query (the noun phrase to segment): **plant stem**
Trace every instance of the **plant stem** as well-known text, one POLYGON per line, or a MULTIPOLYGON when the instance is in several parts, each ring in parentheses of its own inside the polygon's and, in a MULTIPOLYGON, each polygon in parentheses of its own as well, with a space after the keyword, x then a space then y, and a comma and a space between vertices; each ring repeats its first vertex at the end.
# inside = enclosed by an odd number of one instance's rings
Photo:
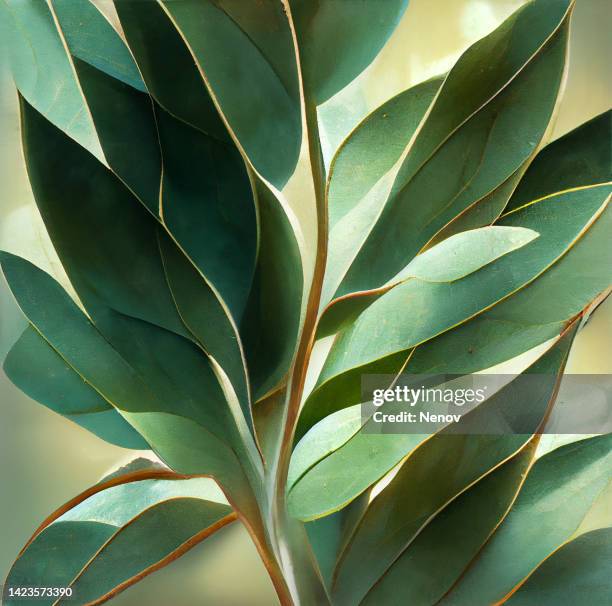
POLYGON ((307 98, 305 102, 306 125, 310 160, 315 197, 317 217, 317 247, 313 275, 305 314, 304 323, 289 384, 286 416, 277 467, 277 492, 284 498, 289 463, 304 387, 310 357, 314 343, 327 256, 328 236, 328 221, 325 188, 325 170, 320 143, 316 105, 307 98))
POLYGON ((327 255, 328 226, 325 193, 325 171, 320 144, 316 104, 306 98, 305 103, 306 126, 317 216, 317 246, 313 276, 308 297, 304 320, 297 351, 287 389, 286 405, 279 432, 281 436, 274 459, 269 470, 270 477, 267 493, 270 499, 267 522, 270 527, 277 557, 290 590, 295 604, 322 605, 330 603, 326 590, 302 523, 291 518, 287 509, 286 496, 288 469, 308 366, 314 342, 327 255))

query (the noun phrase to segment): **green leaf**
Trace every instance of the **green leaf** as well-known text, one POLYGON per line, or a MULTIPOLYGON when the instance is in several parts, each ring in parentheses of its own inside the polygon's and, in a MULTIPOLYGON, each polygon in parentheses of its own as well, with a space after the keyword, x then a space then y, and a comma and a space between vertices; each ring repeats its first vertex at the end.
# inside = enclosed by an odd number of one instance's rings
POLYGON ((231 143, 231 139, 217 111, 189 50, 178 32, 158 2, 135 2, 122 0, 114 3, 123 30, 128 44, 135 58, 149 92, 159 105, 172 115, 220 141, 231 143))
POLYGON ((333 573, 336 561, 344 546, 367 507, 370 499, 370 491, 366 491, 346 507, 331 515, 311 521, 305 525, 307 533, 328 591, 331 589, 333 573))
POLYGON ((336 296, 378 287, 396 274, 443 228, 460 213, 500 186, 531 157, 545 133, 553 112, 565 67, 570 0, 537 0, 524 6, 492 33, 467 50, 447 76, 395 180, 390 197, 337 291, 336 296))
POLYGON ((344 372, 420 344, 490 308, 527 285, 557 262, 580 239, 606 207, 611 186, 599 186, 558 194, 505 216, 497 225, 529 228, 541 234, 532 243, 503 257, 461 280, 449 283, 428 283, 417 280, 408 281, 387 292, 362 313, 352 327, 342 333, 334 343, 319 379, 319 385, 344 372))
POLYGON ((295 231, 284 205, 276 194, 261 181, 257 180, 254 186, 260 224, 260 239, 256 271, 247 307, 240 327, 254 401, 258 400, 283 382, 292 362, 298 337, 303 289, 303 274, 301 257, 295 231))
POLYGON ((59 21, 60 31, 63 35, 72 56, 83 61, 114 78, 123 82, 142 92, 147 92, 134 60, 123 40, 105 16, 91 0, 84 0, 76 2, 72 0, 51 0, 52 7, 59 21))
MULTIPOLYGON (((172 411, 200 421, 220 439, 228 439, 242 446, 243 441, 236 433, 236 427, 250 419, 250 407, 244 388, 240 394, 242 410, 231 410, 214 368, 204 352, 195 345, 181 318, 168 285, 158 244, 158 223, 110 172, 32 109, 24 104, 24 143, 30 176, 37 203, 55 247, 71 281, 96 326, 125 360, 134 367, 153 389, 172 406, 172 411)), ((243 434, 245 441, 252 441, 252 437, 243 434)))
POLYGON ((163 160, 163 177, 161 189, 160 210, 164 223, 190 258, 217 290, 231 312, 235 321, 240 323, 252 284, 257 252, 257 221, 251 185, 243 160, 234 146, 207 135, 174 118, 161 108, 156 113, 163 160))
POLYGON ((30 325, 24 332, 6 357, 3 367, 8 378, 20 389, 30 397, 85 428, 106 441, 126 448, 141 449, 149 449, 148 444, 94 388, 82 379, 30 325))
POLYGON ((444 77, 438 77, 424 82, 402 92, 381 105, 362 120, 345 139, 336 152, 331 162, 328 177, 328 199, 330 231, 344 217, 349 213, 382 176, 388 172, 400 158, 417 127, 443 81, 444 77))
MULTIPOLYGON (((465 414, 457 428, 449 426, 431 437, 411 436, 389 436, 388 442, 412 442, 413 451, 403 453, 408 456, 389 484, 372 503, 363 517, 344 553, 336 578, 335 593, 341 603, 352 603, 361 599, 404 553, 406 549, 432 516, 480 478, 521 450, 530 440, 553 405, 560 379, 577 327, 577 322, 570 331, 525 371, 474 409, 465 414)), ((388 460, 383 438, 379 435, 378 456, 371 466, 379 465, 379 477, 402 459, 388 460)))
POLYGON ((561 547, 558 552, 551 555, 516 592, 505 602, 511 606, 540 606, 544 604, 553 604, 557 606, 570 606, 585 601, 590 604, 605 604, 610 599, 609 564, 612 559, 612 528, 604 528, 586 534, 561 547))
POLYGON ((385 293, 403 281, 414 278, 428 282, 451 282, 463 278, 504 255, 529 243, 539 235, 532 230, 516 227, 489 226, 456 234, 418 255, 387 285, 379 289, 349 294, 334 301, 325 309, 321 318, 317 334, 319 338, 333 334, 354 322, 360 314, 385 293))
POLYGON ((518 227, 490 226, 459 233, 450 237, 417 256, 398 275, 394 280, 403 280, 409 278, 414 278, 428 282, 452 282, 465 277, 507 254, 524 246, 539 236, 534 230, 518 227))
POLYGON ((4 0, 0 6, 4 14, 0 21, 3 37, 8 40, 7 48, 14 78, 18 88, 31 105, 93 154, 101 161, 105 160, 91 116, 87 109, 75 75, 70 55, 67 54, 48 3, 36 0, 4 0))
POLYGON ((102 162, 111 167, 152 212, 156 213, 160 173, 160 156, 151 104, 130 53, 118 34, 95 6, 90 1, 55 0, 49 3, 32 1, 18 2, 11 0, 3 5, 8 17, 2 20, 7 30, 13 72, 18 89, 26 100, 52 123, 84 147, 102 162), (136 164, 132 159, 136 156, 140 159, 136 164))
POLYGON ((539 153, 529 168, 508 204, 507 210, 512 210, 532 201, 556 192, 582 186, 612 181, 612 111, 609 110, 583 124, 550 144, 539 153))
POLYGON ((371 63, 395 29, 407 7, 408 0, 386 0, 383 4, 377 0, 361 0, 349 9, 342 3, 335 0, 289 0, 298 42, 305 89, 317 104, 321 104, 349 83, 371 63))
POLYGON ((329 302, 337 288, 339 283, 371 227, 372 222, 387 198, 388 192, 384 187, 375 185, 380 182, 384 185, 391 179, 386 177, 401 156, 440 86, 443 78, 436 78, 417 85, 389 100, 366 117, 347 137, 337 151, 330 165, 328 180, 329 252, 321 304, 329 302))
POLYGON ((541 380, 521 380, 522 374, 477 407, 464 415, 460 428, 461 435, 447 435, 455 431, 453 425, 432 436, 418 433, 396 434, 377 433, 372 420, 366 420, 360 430, 339 447, 311 467, 291 488, 288 498, 289 508, 294 516, 306 520, 325 515, 344 506, 410 454, 407 460, 386 491, 377 498, 362 521, 360 534, 356 535, 351 548, 350 561, 345 560, 346 576, 337 581, 343 585, 338 591, 366 591, 390 563, 410 536, 397 532, 400 525, 405 533, 417 530, 419 523, 490 468, 517 451, 530 437, 521 433, 536 431, 553 397, 558 374, 563 365, 574 330, 528 369, 527 374, 545 373, 541 380), (379 540, 372 535, 379 532, 382 524, 389 533, 389 538, 382 542, 385 549, 376 555, 375 562, 366 563, 364 553, 370 553, 379 540), (520 421, 525 423, 520 435, 500 436, 495 424, 501 416, 511 429, 520 421), (447 479, 448 470, 465 457, 465 464, 451 482, 447 479), (420 483, 428 486, 419 488, 416 499, 414 487, 420 483), (431 481, 435 473, 440 473, 441 481, 431 481), (407 499, 415 514, 408 514, 407 499), (481 448, 472 450, 475 442, 481 443, 481 448), (400 496, 391 486, 397 486, 401 494, 409 497, 400 496), (481 437, 489 427, 495 430, 481 437), (407 519, 418 526, 413 527, 406 523, 407 519), (471 458, 478 452, 477 462, 471 458))
POLYGON ((532 469, 511 511, 458 583, 441 603, 448 605, 468 604, 472 606, 487 605, 501 600, 538 567, 547 558, 573 535, 608 482, 610 465, 612 458, 612 436, 608 435, 584 440, 559 448, 539 459, 532 469))
POLYGON ((535 445, 532 441, 514 457, 491 472, 458 496, 430 521, 406 548, 402 554, 376 583, 361 602, 365 605, 382 604, 390 606, 405 604, 408 599, 413 606, 429 606, 438 602, 459 576, 507 513, 521 487, 533 457, 535 445))
MULTIPOLYGON (((417 374, 466 374, 479 371, 505 361, 560 334, 570 319, 584 309, 608 287, 612 279, 612 251, 608 245, 608 234, 611 227, 612 215, 607 208, 588 230, 567 252, 562 258, 534 281, 482 313, 444 333, 418 346, 413 353, 406 371, 417 374)), ((361 374, 396 374, 406 361, 412 350, 408 349, 351 369, 320 383, 309 396, 302 409, 297 432, 298 439, 316 422, 335 411, 361 402, 361 374)))
POLYGON ((22 111, 24 154, 35 199, 55 248, 70 279, 85 306, 93 318, 110 317, 114 311, 142 320, 184 335, 185 330, 178 315, 166 282, 157 243, 157 222, 111 172, 54 126, 23 100, 22 111))
MULTIPOLYGON (((71 368, 117 409, 120 414, 141 434, 155 452, 175 471, 186 474, 208 474, 218 479, 233 498, 249 501, 243 472, 232 449, 211 431, 210 426, 215 430, 224 430, 232 441, 232 425, 228 425, 229 411, 223 406, 201 407, 198 403, 183 397, 159 378, 155 381, 155 366, 144 365, 150 371, 146 381, 108 342, 51 277, 25 260, 5 252, 0 252, 0 263, 10 288, 24 314, 35 328, 71 368)), ((182 368, 184 381, 188 381, 194 371, 175 355, 164 360, 166 365, 182 368)), ((147 343, 148 351, 155 348, 147 343)), ((140 346, 137 340, 132 346, 140 346)))
POLYGON ((301 106, 294 49, 289 25, 281 3, 276 0, 267 0, 257 4, 257 8, 250 4, 225 0, 219 2, 192 0, 177 2, 160 0, 161 4, 182 36, 231 129, 256 170, 266 179, 281 189, 295 168, 301 146, 301 106))
POLYGON ((178 247, 161 229, 159 235, 160 250, 168 283, 180 315, 185 325, 205 351, 218 362, 227 374, 237 394, 247 421, 251 422, 250 397, 244 357, 237 328, 223 300, 196 268, 180 251, 178 247))
POLYGON ((150 97, 75 57, 74 65, 87 105, 87 110, 91 113, 108 166, 145 206, 152 214, 157 216, 159 212, 159 187, 161 176, 161 159, 155 121, 150 97), (136 156, 139 162, 133 161, 136 156))
POLYGON ((298 443, 292 453, 287 482, 289 489, 313 466, 348 441, 362 427, 362 417, 361 406, 359 405, 343 409, 326 417, 310 429, 298 443))
MULTIPOLYGON (((76 600, 83 604, 104 601, 147 575, 172 561, 225 525, 233 521, 235 517, 219 490, 210 479, 191 479, 187 480, 144 480, 114 486, 97 493, 68 510, 38 532, 17 559, 8 576, 7 585, 13 586, 58 587, 71 587, 76 600)), ((57 598, 36 600, 41 604, 54 604, 57 598)), ((19 599, 6 598, 6 605, 20 603, 19 599)), ((58 602, 70 603, 70 598, 58 602)))

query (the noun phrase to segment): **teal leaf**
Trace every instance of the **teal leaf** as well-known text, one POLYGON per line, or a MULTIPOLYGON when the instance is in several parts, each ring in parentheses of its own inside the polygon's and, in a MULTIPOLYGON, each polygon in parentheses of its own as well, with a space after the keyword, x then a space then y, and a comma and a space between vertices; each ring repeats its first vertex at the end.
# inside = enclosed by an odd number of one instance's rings
POLYGON ((546 146, 533 161, 510 200, 507 210, 512 210, 532 201, 563 190, 612 181, 612 109, 587 122, 546 146))
POLYGON ((321 104, 349 83, 369 65, 379 52, 398 24, 408 4, 408 0, 387 0, 383 3, 376 0, 361 0, 347 11, 343 4, 333 0, 319 0, 312 2, 305 0, 289 0, 300 51, 300 59, 306 92, 317 104, 321 104))
POLYGON ((612 436, 608 435, 582 440, 557 449, 538 460, 532 469, 514 505, 497 531, 485 545, 459 582, 442 601, 445 606, 467 604, 471 606, 488 605, 502 599, 535 570, 576 532, 609 481, 609 471, 612 454, 612 436))
POLYGON ((24 332, 7 355, 3 367, 8 378, 20 389, 30 397, 78 424, 106 441, 126 448, 141 449, 149 449, 148 445, 142 438, 98 392, 78 375, 44 339, 30 326, 24 332))
MULTIPOLYGON (((524 372, 464 416, 458 432, 450 425, 427 439, 416 442, 387 487, 374 499, 361 521, 345 551, 336 578, 335 592, 341 603, 357 602, 393 566, 432 516, 468 487, 521 450, 538 430, 553 406, 569 350, 577 329, 576 324, 524 372)), ((382 438, 400 443, 413 436, 380 436, 378 446, 378 454, 372 465, 387 463, 379 472, 392 468, 398 461, 385 461, 385 445, 382 438)), ((371 448, 376 447, 376 442, 371 441, 371 448)), ((352 491, 356 488, 346 485, 352 491)))
POLYGON ((546 131, 553 112, 564 73, 570 8, 570 0, 537 0, 522 7, 493 32, 468 49, 448 74, 399 171, 392 188, 389 202, 385 205, 335 295, 377 288, 399 272, 442 229, 459 214, 496 189, 530 159, 546 131))
POLYGON ((274 0, 267 0, 257 5, 257 11, 248 3, 239 3, 223 0, 219 2, 186 0, 179 2, 161 0, 161 4, 182 36, 225 119, 245 153, 259 173, 278 188, 282 187, 294 170, 299 154, 301 142, 301 105, 294 48, 289 25, 281 3, 274 0))
MULTIPOLYGON (((234 520, 235 516, 220 492, 211 480, 203 479, 184 480, 142 480, 109 487, 70 508, 41 529, 26 546, 12 567, 7 580, 7 586, 70 587, 76 600, 83 604, 104 601, 175 559, 216 531, 234 520)), ((36 600, 50 606, 57 598, 36 600)), ((6 598, 5 604, 21 603, 19 599, 6 598)), ((71 603, 71 598, 59 599, 60 604, 71 603)))
POLYGON ((357 544, 343 582, 350 578, 351 591, 367 590, 367 584, 375 582, 377 571, 381 573, 397 554, 393 550, 404 544, 407 536, 393 530, 393 518, 408 533, 411 527, 402 516, 406 511, 404 500, 390 487, 396 485, 410 494, 411 507, 426 509, 410 518, 412 525, 426 518, 444 502, 460 491, 491 467, 519 449, 529 439, 528 435, 499 435, 495 428, 500 416, 512 429, 521 418, 533 434, 540 424, 554 396, 559 372, 563 366, 574 331, 569 333, 526 371, 531 374, 546 373, 545 379, 538 381, 538 391, 534 390, 532 381, 522 381, 520 376, 464 416, 464 431, 459 435, 446 435, 453 432, 452 426, 432 436, 414 433, 396 434, 377 433, 373 420, 365 420, 360 430, 313 465, 291 488, 288 499, 290 511, 298 518, 306 520, 322 516, 339 509, 360 494, 406 457, 409 457, 388 488, 375 500, 376 506, 368 508, 368 519, 379 520, 366 525, 363 534, 356 535, 357 544), (385 547, 375 558, 376 563, 364 561, 364 552, 373 549, 372 528, 381 528, 382 519, 392 538, 383 542, 385 547), (462 458, 465 451, 467 458, 461 468, 467 476, 459 475, 455 478, 461 485, 455 486, 445 478, 446 470, 462 458), (436 468, 445 481, 425 482, 430 488, 419 490, 420 498, 415 497, 413 482, 423 482, 422 477, 434 477, 436 468), (482 439, 482 449, 471 450, 475 440, 482 439), (479 452, 477 463, 471 460, 472 452, 479 452), (352 565, 357 566, 360 571, 353 570, 352 565), (493 435, 474 436, 480 433, 493 435), (489 426, 495 430, 487 433, 489 426))

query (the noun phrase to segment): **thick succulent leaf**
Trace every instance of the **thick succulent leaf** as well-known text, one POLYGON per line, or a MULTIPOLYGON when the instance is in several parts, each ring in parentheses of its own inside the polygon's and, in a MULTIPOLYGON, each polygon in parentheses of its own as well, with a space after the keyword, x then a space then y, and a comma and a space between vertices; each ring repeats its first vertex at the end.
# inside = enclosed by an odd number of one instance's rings
POLYGON ((7 355, 3 367, 8 378, 20 389, 30 397, 78 424, 106 441, 126 448, 147 449, 148 445, 143 439, 95 389, 81 378, 43 338, 31 325, 24 332, 7 355))
POLYGON ((317 333, 319 338, 333 334, 354 322, 363 311, 389 290, 404 281, 414 278, 428 282, 450 282, 461 279, 506 254, 526 245, 539 235, 533 230, 517 227, 488 226, 455 234, 417 256, 386 285, 378 289, 348 294, 335 300, 325 309, 321 318, 317 333))
POLYGON ((555 192, 592 184, 603 183, 612 181, 612 109, 583 124, 547 146, 537 156, 530 166, 508 204, 507 210, 517 208, 527 203, 555 192))
POLYGON ((358 594, 360 590, 366 591, 397 554, 397 550, 411 537, 397 532, 399 526, 407 533, 418 530, 418 524, 481 475, 519 449, 528 439, 528 435, 499 435, 496 423, 502 417, 509 428, 515 428, 520 420, 524 422, 525 431, 535 432, 542 420, 555 392, 558 374, 563 365, 574 331, 574 329, 528 369, 528 373, 547 373, 537 383, 537 393, 534 387, 535 381, 523 381, 521 375, 462 418, 462 435, 447 435, 455 430, 452 426, 434 435, 413 433, 399 434, 377 433, 373 420, 366 420, 360 430, 309 469, 291 488, 288 499, 290 512, 301 519, 312 519, 339 509, 360 494, 411 453, 407 461, 386 491, 376 499, 364 519, 345 562, 346 576, 339 580, 342 593, 345 584, 358 594), (376 546, 378 540, 371 537, 380 531, 381 524, 389 531, 389 538, 383 542, 384 550, 375 557, 375 562, 364 563, 364 555, 376 546), (450 482, 447 477, 449 469, 453 469, 463 457, 466 463, 450 482), (418 491, 418 499, 413 495, 422 478, 429 478, 418 491), (475 440, 482 440, 481 449, 471 450, 475 440), (471 435, 483 433, 489 427, 494 430, 487 436, 471 435), (437 482, 430 480, 439 472, 441 480, 437 482), (406 500, 414 510, 408 515, 406 500), (474 451, 479 453, 476 462, 472 459, 474 451), (411 528, 406 519, 416 526, 411 528), (408 497, 401 498, 404 490, 408 497))
POLYGON ((348 136, 337 151, 330 165, 327 188, 329 224, 329 251, 321 304, 327 304, 335 292, 342 277, 353 259, 387 197, 393 175, 385 177, 399 160, 441 84, 443 78, 436 78, 420 84, 405 91, 383 104, 363 120, 348 136))
POLYGON ((561 547, 559 551, 550 556, 517 591, 505 602, 511 606, 541 606, 547 604, 558 606, 572 606, 581 602, 596 605, 610 603, 610 593, 609 565, 612 560, 612 528, 605 528, 590 532, 561 547))
MULTIPOLYGON (((93 495, 65 512, 40 530, 23 550, 10 571, 7 581, 9 586, 72 587, 73 597, 80 604, 101 603, 151 573, 174 560, 211 534, 235 519, 235 515, 214 483, 207 479, 183 480, 143 480, 110 487, 93 495)), ((41 604, 54 605, 56 598, 36 600, 41 604)), ((8 598, 6 604, 21 603, 8 598)), ((70 604, 71 598, 57 602, 70 604)))
MULTIPOLYGON (((523 448, 541 425, 553 403, 567 355, 577 328, 576 322, 571 330, 526 370, 526 374, 537 375, 529 379, 520 375, 476 408, 465 414, 462 421, 463 429, 459 435, 451 425, 428 439, 413 440, 413 451, 385 489, 374 500, 364 515, 344 553, 336 578, 335 593, 342 604, 358 602, 405 552, 407 547, 432 516, 472 484, 523 448), (495 427, 506 427, 501 432, 495 427)), ((380 463, 387 462, 387 469, 393 468, 394 461, 385 461, 385 445, 379 436, 377 459, 380 463)), ((410 436, 389 436, 391 441, 400 442, 410 436)), ((371 441, 371 449, 376 448, 376 442, 371 441)))
POLYGON ((505 255, 526 245, 539 236, 534 230, 519 227, 501 226, 490 226, 459 233, 450 237, 417 256, 394 279, 401 280, 409 278, 414 278, 428 282, 452 282, 465 277, 505 255))
POLYGON ((256 195, 260 225, 260 240, 256 270, 251 292, 240 330, 246 356, 253 397, 256 401, 278 386, 288 372, 294 355, 299 329, 303 288, 303 274, 301 257, 295 230, 279 196, 258 179, 254 185, 256 195))
POLYGON ((461 280, 449 283, 428 283, 417 280, 408 281, 387 292, 362 313, 353 326, 341 334, 334 344, 319 379, 319 384, 339 374, 389 355, 418 345, 488 309, 524 287, 552 266, 580 239, 605 208, 612 189, 609 185, 582 189, 550 197, 505 216, 497 224, 504 226, 521 226, 537 231, 541 235, 528 245, 505 256, 461 280))
POLYGON ((489 605, 503 599, 547 558, 567 541, 572 538, 609 481, 609 472, 612 459, 612 435, 605 435, 576 442, 555 450, 538 460, 532 469, 511 511, 457 584, 441 603, 451 605, 468 604, 472 606, 489 605))
POLYGON ((460 213, 503 183, 531 157, 545 133, 555 105, 565 66, 570 0, 537 0, 526 5, 491 34, 468 49, 449 73, 396 178, 389 198, 335 296, 378 287, 399 272, 439 230, 460 213))
POLYGON ((244 151, 258 172, 277 187, 282 187, 294 170, 299 154, 301 142, 301 107, 294 48, 290 29, 281 1, 267 0, 254 6, 248 3, 223 0, 219 2, 192 0, 177 2, 161 0, 161 4, 182 36, 221 109, 224 116, 244 151))
POLYGON ((437 603, 463 571, 505 516, 521 487, 533 457, 536 444, 533 440, 514 457, 494 470, 452 501, 428 523, 371 589, 361 603, 365 605, 383 604, 391 606, 400 606, 408 601, 415 606, 430 606, 437 603))
POLYGON ((383 2, 376 0, 361 0, 349 9, 342 3, 335 0, 289 0, 300 51, 300 59, 306 93, 317 105, 324 102, 349 83, 371 63, 392 33, 399 22, 408 4, 408 0, 387 0, 383 2))
MULTIPOLYGON (((117 409, 120 413, 143 437, 169 467, 180 473, 189 474, 208 474, 220 480, 226 490, 236 498, 245 493, 245 478, 234 453, 226 443, 214 435, 202 422, 216 423, 228 431, 224 407, 208 410, 195 402, 159 390, 149 375, 144 379, 109 343, 74 303, 57 282, 47 274, 21 258, 2 252, 0 256, 0 263, 8 284, 24 314, 35 328, 71 368, 117 409)), ((183 367, 183 360, 170 357, 164 362, 183 367)), ((194 371, 187 365, 183 370, 183 378, 186 382, 194 371)))
POLYGON ((231 311, 236 323, 241 319, 252 283, 257 251, 257 221, 251 186, 244 163, 237 149, 230 143, 219 141, 178 120, 160 108, 156 113, 163 160, 163 175, 160 204, 163 221, 188 255, 216 289, 231 311))

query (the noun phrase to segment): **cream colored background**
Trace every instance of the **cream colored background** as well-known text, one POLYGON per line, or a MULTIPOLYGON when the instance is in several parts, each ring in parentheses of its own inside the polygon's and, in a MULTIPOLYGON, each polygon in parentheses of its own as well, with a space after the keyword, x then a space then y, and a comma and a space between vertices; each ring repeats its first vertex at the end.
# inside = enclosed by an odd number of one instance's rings
MULTIPOLYGON (((0 370, 0 576, 3 580, 15 555, 40 521, 53 509, 94 482, 107 471, 131 457, 130 452, 105 443, 35 403, 14 388, 0 370)), ((522 3, 518 0, 412 0, 401 25, 373 65, 359 79, 329 102, 321 111, 326 123, 326 147, 330 150, 368 111, 408 86, 448 69, 462 50, 488 32, 522 3)), ((235 524, 200 545, 182 559, 122 594, 112 603, 125 606, 192 606, 196 604, 221 604, 225 606, 268 605, 276 602, 271 585, 245 532, 235 524)), ((28 186, 19 143, 19 132, 15 93, 4 60, 4 54, 0 52, 0 247, 22 255, 61 277, 61 270, 49 250, 28 186)), ((554 136, 560 135, 608 108, 612 95, 609 65, 612 49, 609 28, 612 16, 610 0, 577 0, 571 39, 570 68, 565 96, 556 122, 554 136)), ((612 333, 612 302, 607 301, 579 336, 568 368, 576 372, 612 372, 610 341, 612 333)), ((0 359, 20 334, 24 323, 3 282, 0 286, 0 359)), ((301 199, 304 186, 304 174, 298 173, 285 190, 290 202, 301 199)), ((307 240, 312 239, 313 227, 308 210, 295 209, 307 240)))

